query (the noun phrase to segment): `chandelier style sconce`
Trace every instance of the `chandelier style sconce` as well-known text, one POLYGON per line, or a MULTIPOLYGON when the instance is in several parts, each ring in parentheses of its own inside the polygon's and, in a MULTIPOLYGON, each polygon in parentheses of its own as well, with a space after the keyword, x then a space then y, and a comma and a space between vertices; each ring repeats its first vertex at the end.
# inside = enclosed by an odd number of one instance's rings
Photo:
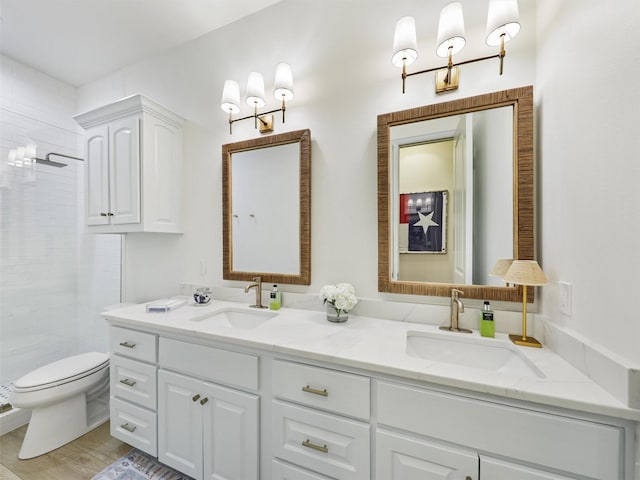
POLYGON ((517 0, 490 0, 487 21, 487 33, 486 42, 488 46, 500 46, 499 54, 453 63, 453 56, 461 51, 466 42, 462 6, 461 2, 454 2, 445 6, 440 13, 438 29, 436 54, 441 57, 449 59, 446 66, 432 68, 407 74, 406 67, 414 62, 418 58, 415 24, 415 18, 408 16, 404 17, 397 21, 394 36, 392 63, 398 67, 402 67, 402 93, 405 94, 405 85, 407 77, 435 71, 436 94, 457 89, 459 81, 459 66, 491 59, 498 58, 500 62, 499 72, 502 76, 505 53, 504 44, 513 38, 520 31, 519 14, 517 0))
POLYGON ((232 125, 236 122, 248 119, 254 119, 254 128, 259 129, 261 133, 273 132, 273 113, 282 111, 282 122, 285 123, 286 102, 293 99, 293 80, 291 67, 286 63, 282 62, 277 65, 273 93, 276 100, 281 101, 280 108, 258 114, 258 109, 266 106, 264 80, 262 74, 255 72, 251 72, 248 77, 246 102, 255 112, 251 115, 239 118, 233 118, 233 115, 240 112, 240 91, 238 83, 233 80, 226 80, 224 84, 221 102, 221 109, 229 114, 229 131, 232 135, 232 125))

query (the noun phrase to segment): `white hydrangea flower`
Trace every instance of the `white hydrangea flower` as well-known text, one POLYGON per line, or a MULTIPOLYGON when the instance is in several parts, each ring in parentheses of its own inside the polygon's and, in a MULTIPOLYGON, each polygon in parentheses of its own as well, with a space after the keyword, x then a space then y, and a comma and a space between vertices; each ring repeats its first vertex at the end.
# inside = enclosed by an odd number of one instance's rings
POLYGON ((335 285, 327 285, 321 288, 320 293, 320 298, 326 303, 328 303, 334 306, 337 312, 338 316, 342 313, 347 313, 357 305, 358 301, 355 295, 355 289, 350 283, 339 283, 335 285))

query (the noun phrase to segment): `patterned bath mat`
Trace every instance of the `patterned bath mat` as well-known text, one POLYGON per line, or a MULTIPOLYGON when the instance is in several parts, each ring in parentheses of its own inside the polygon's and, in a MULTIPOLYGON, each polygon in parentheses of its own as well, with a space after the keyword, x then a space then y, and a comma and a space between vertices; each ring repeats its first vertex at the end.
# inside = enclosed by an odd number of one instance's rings
POLYGON ((138 450, 133 449, 126 455, 122 457, 93 477, 92 480, 192 480, 192 478, 178 472, 171 468, 160 463, 154 458, 138 450))

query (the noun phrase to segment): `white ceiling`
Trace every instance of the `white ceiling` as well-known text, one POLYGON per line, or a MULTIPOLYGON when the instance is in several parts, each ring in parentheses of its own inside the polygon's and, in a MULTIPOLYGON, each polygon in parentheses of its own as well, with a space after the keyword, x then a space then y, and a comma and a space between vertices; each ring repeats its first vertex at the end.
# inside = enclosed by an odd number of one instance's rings
POLYGON ((0 0, 0 52, 10 57, 71 85, 78 86, 153 54, 186 42, 276 3, 282 0, 0 0))

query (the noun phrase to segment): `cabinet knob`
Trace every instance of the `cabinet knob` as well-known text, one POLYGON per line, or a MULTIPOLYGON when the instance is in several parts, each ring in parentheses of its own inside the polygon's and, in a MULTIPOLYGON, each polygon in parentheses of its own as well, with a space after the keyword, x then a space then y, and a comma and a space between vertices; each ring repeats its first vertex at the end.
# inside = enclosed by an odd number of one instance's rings
POLYGON ((193 402, 196 402, 200 397, 200 395, 198 394, 194 395, 192 398, 193 402))
POLYGON ((128 378, 125 378, 120 380, 120 383, 127 385, 127 386, 131 387, 135 386, 136 382, 136 381, 129 380, 128 378))
POLYGON ((309 386, 311 385, 307 385, 303 387, 302 386, 302 391, 313 394, 326 397, 328 396, 328 392, 326 388, 322 390, 316 389, 309 386))
POLYGON ((102 212, 101 211, 100 216, 106 217, 107 215, 107 213, 102 212))
POLYGON ((110 212, 109 212, 105 215, 109 217, 115 216, 114 215, 114 214, 110 212))
POLYGON ((208 398, 207 397, 203 398, 201 401, 200 399, 200 404, 203 405, 204 405, 208 402, 208 398))

